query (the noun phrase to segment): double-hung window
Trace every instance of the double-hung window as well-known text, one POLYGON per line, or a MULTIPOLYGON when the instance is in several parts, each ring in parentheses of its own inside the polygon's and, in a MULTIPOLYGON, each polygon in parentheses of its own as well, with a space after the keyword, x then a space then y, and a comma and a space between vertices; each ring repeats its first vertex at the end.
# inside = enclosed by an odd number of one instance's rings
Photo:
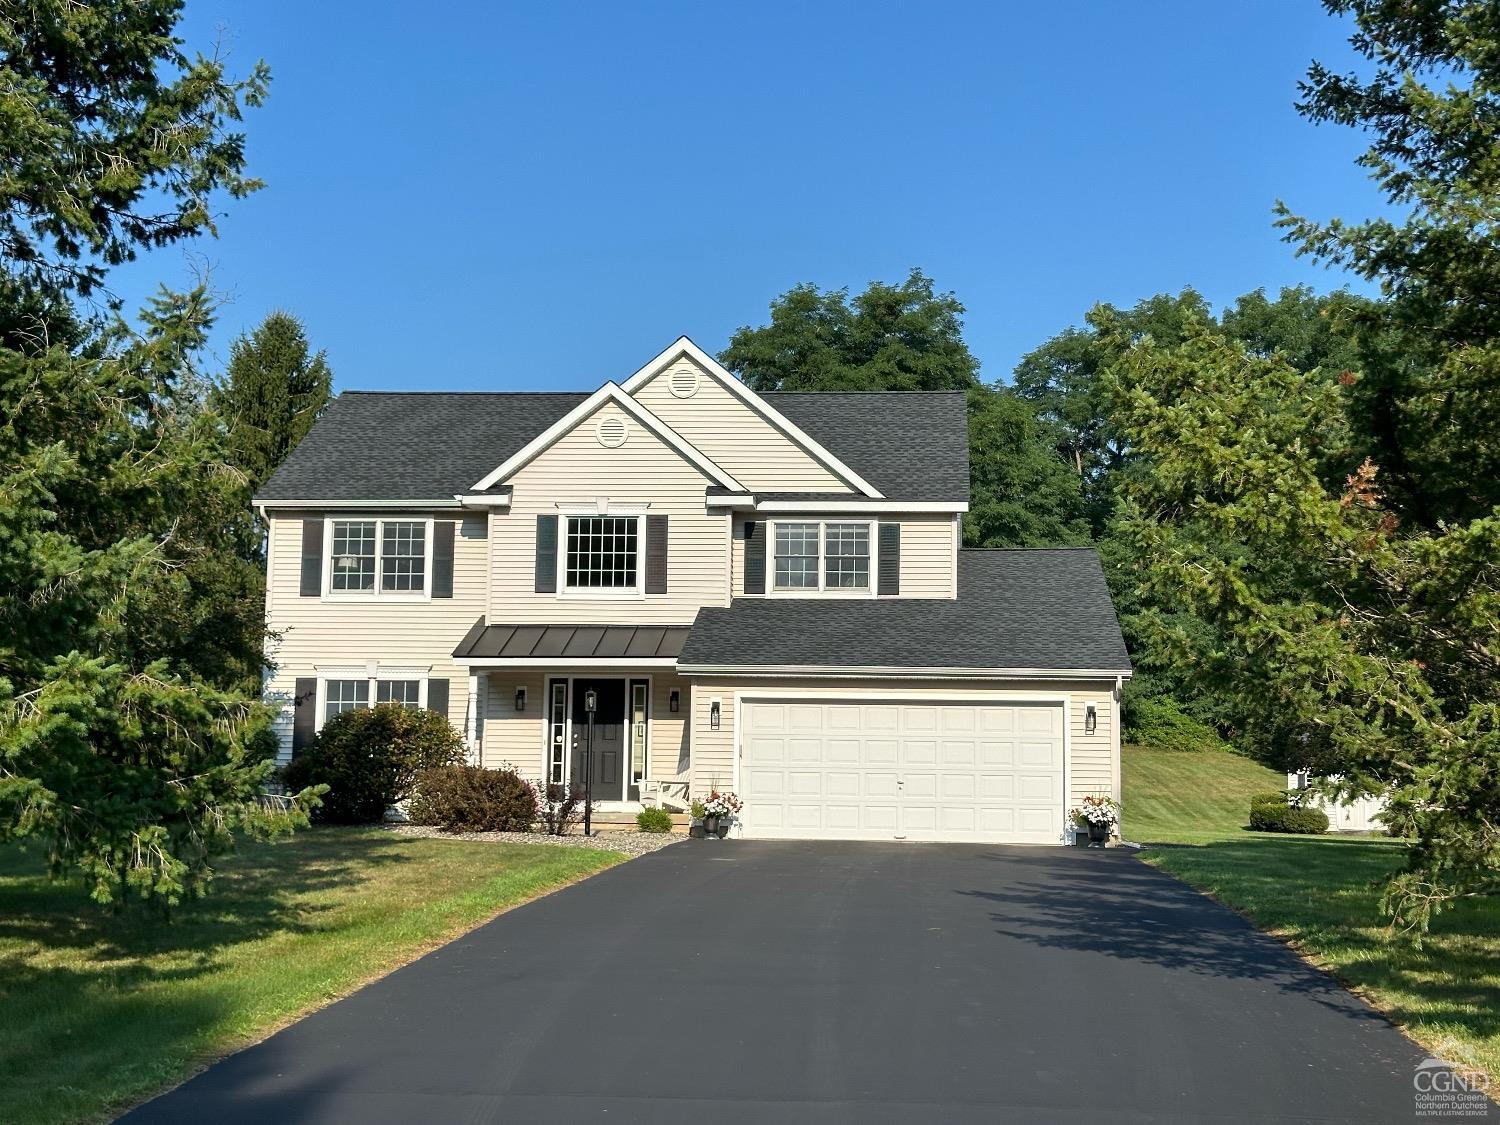
POLYGON ((816 592, 867 593, 871 587, 871 524, 867 522, 808 521, 774 523, 773 589, 778 592, 816 592))
POLYGON ((564 588, 568 590, 614 590, 633 591, 639 589, 639 516, 568 516, 564 565, 564 588))
POLYGON ((396 594, 425 594, 427 589, 428 522, 424 520, 331 520, 329 587, 331 593, 396 594))
POLYGON ((422 707, 424 681, 419 678, 390 679, 361 677, 342 679, 328 679, 324 681, 322 718, 325 722, 346 711, 369 708, 373 705, 395 704, 410 709, 422 707))

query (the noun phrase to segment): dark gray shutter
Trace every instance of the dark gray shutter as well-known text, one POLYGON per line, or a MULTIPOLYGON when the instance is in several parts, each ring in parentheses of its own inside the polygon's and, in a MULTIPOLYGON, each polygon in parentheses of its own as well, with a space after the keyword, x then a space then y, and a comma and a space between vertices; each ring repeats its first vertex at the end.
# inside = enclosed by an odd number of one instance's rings
POLYGON ((746 521, 743 526, 744 550, 744 594, 765 594, 766 547, 764 530, 754 521, 746 521))
POLYGON ((667 515, 648 515, 646 521, 645 593, 650 594, 667 593, 668 521, 667 515))
POLYGON ((877 595, 898 595, 900 591, 900 569, 901 525, 897 523, 880 523, 878 531, 878 572, 877 595))
POLYGON ((427 693, 427 709, 448 718, 450 681, 445 678, 429 678, 427 693))
POLYGON ((558 537, 558 515, 538 515, 536 528, 535 584, 534 589, 536 593, 556 593, 556 584, 558 537))
POLYGON ((292 755, 296 755, 310 745, 316 733, 317 678, 299 678, 295 680, 293 725, 292 732, 292 755))
POLYGON ((432 598, 453 598, 453 571, 455 523, 451 521, 436 521, 433 530, 432 577, 432 598))
POLYGON ((320 518, 302 520, 300 596, 321 596, 322 590, 324 521, 320 518))

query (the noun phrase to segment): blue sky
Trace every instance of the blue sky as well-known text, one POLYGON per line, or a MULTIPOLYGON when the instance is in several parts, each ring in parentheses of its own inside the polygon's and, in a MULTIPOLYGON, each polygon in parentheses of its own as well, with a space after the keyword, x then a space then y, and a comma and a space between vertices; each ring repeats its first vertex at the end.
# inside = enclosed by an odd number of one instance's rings
POLYGON ((1218 304, 1250 289, 1306 282, 1326 290, 1343 279, 1293 255, 1271 225, 1277 197, 1305 214, 1359 216, 1379 210, 1379 198, 1352 161, 1361 146, 1352 131, 1307 125, 1291 108, 1309 59, 1351 65, 1346 28, 1312 0, 1120 3, 758 3, 428 4, 189 0, 184 32, 194 46, 221 39, 239 73, 263 57, 274 71, 270 101, 247 118, 251 170, 269 183, 262 193, 227 205, 219 239, 153 253, 112 279, 131 304, 162 280, 182 284, 204 264, 226 296, 215 351, 279 306, 302 316, 316 346, 326 348, 340 389, 584 389, 627 374, 681 332, 716 352, 739 325, 764 323, 770 299, 798 282, 857 289, 920 266, 967 305, 966 336, 988 379, 1006 379, 1020 355, 1081 317, 1095 301, 1125 303, 1192 284, 1218 304))

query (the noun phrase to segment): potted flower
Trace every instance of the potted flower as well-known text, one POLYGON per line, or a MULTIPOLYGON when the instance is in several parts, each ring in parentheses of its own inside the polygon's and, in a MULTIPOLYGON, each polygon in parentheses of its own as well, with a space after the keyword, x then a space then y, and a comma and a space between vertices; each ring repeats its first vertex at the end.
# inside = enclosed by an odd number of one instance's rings
POLYGON ((1090 847, 1104 847, 1120 818, 1121 804, 1108 795, 1091 795, 1084 798, 1079 806, 1071 811, 1070 817, 1075 827, 1087 831, 1090 847))
POLYGON ((705 836, 716 836, 722 839, 728 836, 730 819, 742 809, 742 801, 732 792, 714 789, 703 803, 704 810, 703 819, 705 836))

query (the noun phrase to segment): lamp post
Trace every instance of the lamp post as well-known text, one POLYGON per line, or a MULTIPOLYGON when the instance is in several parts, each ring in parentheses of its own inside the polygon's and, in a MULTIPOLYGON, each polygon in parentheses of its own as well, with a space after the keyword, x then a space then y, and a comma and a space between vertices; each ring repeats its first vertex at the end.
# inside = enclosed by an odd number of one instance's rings
POLYGON ((597 704, 597 692, 591 689, 585 692, 584 699, 587 727, 584 757, 585 791, 584 833, 586 837, 591 836, 592 788, 592 764, 594 721, 597 704))

